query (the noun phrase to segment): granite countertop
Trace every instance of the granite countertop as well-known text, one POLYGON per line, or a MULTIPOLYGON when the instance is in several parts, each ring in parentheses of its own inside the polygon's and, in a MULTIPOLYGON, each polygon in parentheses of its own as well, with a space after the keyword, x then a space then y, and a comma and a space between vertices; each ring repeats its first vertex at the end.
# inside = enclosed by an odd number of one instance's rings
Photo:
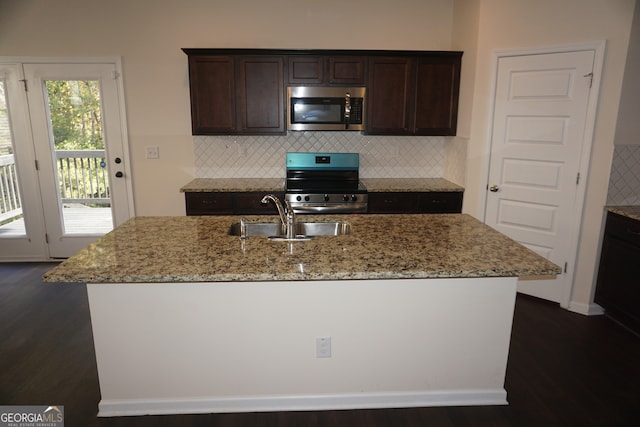
POLYGON ((181 188, 180 192, 251 192, 256 191, 275 192, 284 190, 284 179, 274 178, 196 178, 181 188))
POLYGON ((607 206, 607 210, 614 213, 636 220, 640 221, 640 206, 607 206))
MULTIPOLYGON (((181 188, 180 192, 245 192, 258 191, 271 192, 284 191, 285 180, 277 178, 196 178, 181 188)), ((464 188, 442 178, 360 178, 362 183, 369 192, 429 192, 433 191, 446 192, 463 192, 464 188)))
MULTIPOLYGON (((426 214, 422 215, 348 215, 298 216, 301 221, 348 221, 352 226, 352 235, 316 237, 309 241, 292 243, 271 241, 264 237, 251 237, 245 240, 227 234, 230 225, 241 218, 237 216, 142 217, 133 218, 45 274, 44 282, 119 283, 322 280, 429 278, 460 277, 464 278, 556 275, 561 272, 559 267, 470 216, 463 214, 426 214)), ((277 221, 275 216, 246 216, 249 221, 277 221)))
POLYGON ((364 178, 360 180, 369 192, 448 192, 463 192, 464 188, 445 179, 441 178, 364 178))

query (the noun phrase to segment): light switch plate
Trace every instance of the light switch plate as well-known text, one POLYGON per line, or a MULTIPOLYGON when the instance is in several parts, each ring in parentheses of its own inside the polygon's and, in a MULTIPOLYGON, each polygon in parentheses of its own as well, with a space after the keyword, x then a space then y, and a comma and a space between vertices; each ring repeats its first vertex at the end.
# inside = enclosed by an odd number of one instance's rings
POLYGON ((148 159, 159 159, 159 147, 157 146, 146 146, 145 149, 145 158, 148 159))
POLYGON ((321 337, 316 337, 316 358, 331 358, 331 336, 323 336, 321 337))

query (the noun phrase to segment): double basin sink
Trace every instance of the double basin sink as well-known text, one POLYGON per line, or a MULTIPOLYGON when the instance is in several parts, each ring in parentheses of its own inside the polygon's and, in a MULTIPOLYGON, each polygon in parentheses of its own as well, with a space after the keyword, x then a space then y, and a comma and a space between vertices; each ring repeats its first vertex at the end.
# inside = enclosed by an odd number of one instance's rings
MULTIPOLYGON (((338 221, 339 222, 296 222, 295 240, 302 240, 318 236, 334 236, 351 234, 351 227, 350 223, 338 221)), ((244 237, 263 236, 285 240, 285 227, 279 222, 238 222, 232 224, 228 232, 229 235, 242 236, 242 225, 245 229, 244 237)))

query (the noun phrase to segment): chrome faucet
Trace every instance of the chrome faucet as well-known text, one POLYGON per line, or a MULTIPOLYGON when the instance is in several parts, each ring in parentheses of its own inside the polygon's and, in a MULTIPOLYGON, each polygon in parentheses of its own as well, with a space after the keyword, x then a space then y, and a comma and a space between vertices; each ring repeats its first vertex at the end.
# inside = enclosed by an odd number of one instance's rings
POLYGON ((285 200, 284 208, 280 201, 275 195, 271 194, 266 194, 261 200, 261 204, 266 204, 271 200, 276 206, 282 225, 285 229, 286 238, 291 239, 295 238, 296 234, 296 219, 295 214, 288 200, 285 200))

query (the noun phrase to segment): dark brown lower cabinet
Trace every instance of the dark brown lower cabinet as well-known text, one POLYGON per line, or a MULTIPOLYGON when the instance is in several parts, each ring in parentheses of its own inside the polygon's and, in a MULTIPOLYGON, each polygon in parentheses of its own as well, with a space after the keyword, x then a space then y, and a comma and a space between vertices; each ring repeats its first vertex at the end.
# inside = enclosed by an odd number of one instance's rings
MULTIPOLYGON (((462 209, 463 192, 374 192, 368 193, 369 199, 368 213, 374 214, 413 213, 460 213, 462 209)), ((185 192, 186 215, 278 215, 277 208, 271 203, 264 205, 259 202, 267 192, 185 192)), ((281 199, 285 196, 283 192, 270 192, 281 199)))
POLYGON ((601 255, 595 297, 595 302, 603 307, 607 315, 640 334, 640 221, 635 220, 609 211, 607 217, 601 255))
MULTIPOLYGON (((278 215, 276 207, 271 203, 267 204, 260 204, 262 198, 267 192, 185 192, 186 213, 188 216, 203 215, 258 215, 262 214, 271 215, 278 215)), ((283 197, 283 192, 268 192, 275 195, 282 199, 283 197)))
POLYGON ((367 194, 369 198, 368 205, 368 213, 376 214, 411 213, 460 213, 462 209, 463 192, 371 192, 367 194))

